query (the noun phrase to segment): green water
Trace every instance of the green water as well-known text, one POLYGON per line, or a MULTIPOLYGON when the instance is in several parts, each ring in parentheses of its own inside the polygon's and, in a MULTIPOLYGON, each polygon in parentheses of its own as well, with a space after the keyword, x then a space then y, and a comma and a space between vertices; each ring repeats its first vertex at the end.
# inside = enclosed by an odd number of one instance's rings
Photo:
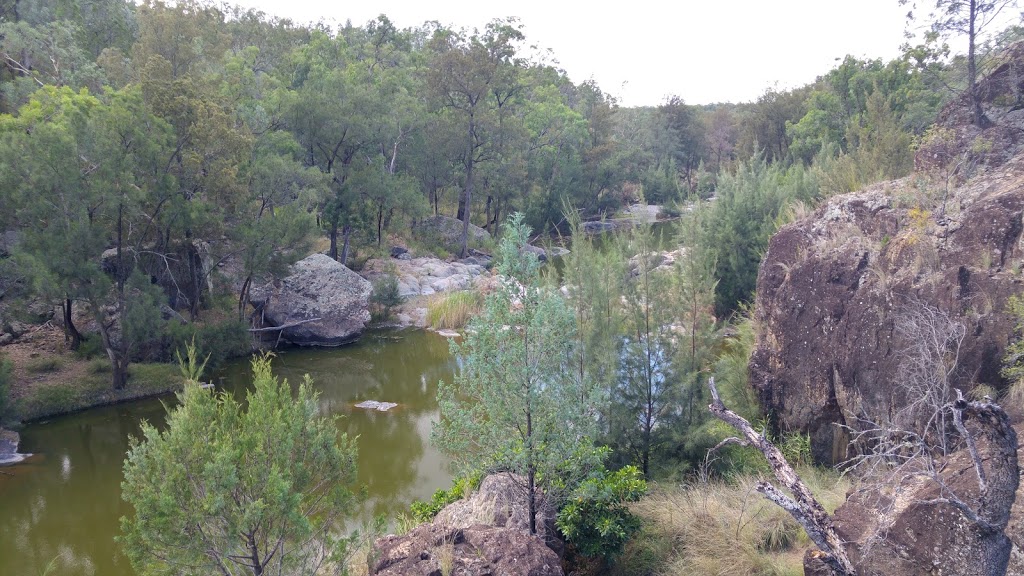
MULTIPOLYGON (((21 465, 1 468, 0 481, 0 576, 41 576, 52 561, 51 575, 121 576, 134 574, 115 542, 119 517, 131 511, 120 499, 121 466, 130 435, 137 435, 141 418, 162 427, 164 410, 160 400, 151 399, 122 405, 95 409, 27 426, 22 432, 21 451, 36 454, 21 465)), ((331 350, 292 350, 279 352, 274 362, 275 373, 296 385, 307 372, 314 380, 324 414, 340 414, 339 429, 359 438, 359 481, 368 487, 369 498, 352 524, 382 513, 393 517, 415 499, 423 499, 451 482, 444 458, 429 443, 430 426, 437 414, 436 391, 438 379, 451 380, 457 361, 449 355, 447 339, 421 330, 369 334, 352 346, 331 350), (372 412, 352 407, 363 399, 397 402, 400 406, 388 412, 372 412)), ((240 360, 224 368, 215 378, 219 387, 239 393, 248 383, 248 363, 240 360)))

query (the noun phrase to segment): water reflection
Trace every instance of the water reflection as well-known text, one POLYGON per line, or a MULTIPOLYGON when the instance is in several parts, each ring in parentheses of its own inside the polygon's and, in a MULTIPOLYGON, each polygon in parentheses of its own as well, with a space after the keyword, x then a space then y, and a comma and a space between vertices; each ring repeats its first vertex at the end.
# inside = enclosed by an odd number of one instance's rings
MULTIPOLYGON (((141 418, 163 427, 165 410, 160 400, 149 400, 115 407, 101 408, 28 426, 23 432, 21 450, 36 454, 21 464, 1 469, 14 475, 0 474, 0 575, 42 574, 52 561, 52 575, 128 575, 133 574, 113 539, 118 530, 118 518, 130 511, 120 498, 121 468, 130 435, 138 435, 141 418)), ((429 443, 430 422, 437 417, 436 390, 438 379, 451 380, 455 366, 445 339, 429 332, 410 331, 367 336, 356 345, 336 350, 292 350, 280 352, 274 360, 274 372, 297 386, 307 372, 314 380, 323 414, 339 415, 339 429, 359 438, 359 481, 368 486, 369 496, 356 523, 382 513, 392 517, 408 507, 410 500, 429 497, 432 492, 451 483, 444 458, 429 443), (397 402, 400 406, 386 413, 356 408, 352 405, 365 400, 397 402)), ((239 361, 225 368, 216 378, 221 386, 240 395, 249 382, 249 362, 239 361)))

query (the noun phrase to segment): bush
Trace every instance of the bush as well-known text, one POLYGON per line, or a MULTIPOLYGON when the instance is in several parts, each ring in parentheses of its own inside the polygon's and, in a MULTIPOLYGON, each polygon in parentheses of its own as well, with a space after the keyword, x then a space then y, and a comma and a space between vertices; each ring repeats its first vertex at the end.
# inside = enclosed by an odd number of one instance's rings
MULTIPOLYGON (((802 560, 804 552, 814 546, 798 524, 782 509, 754 492, 759 475, 737 477, 735 482, 707 482, 687 486, 655 485, 650 494, 631 508, 644 522, 642 537, 634 539, 609 574, 715 574, 725 576, 776 575, 803 575, 802 560)), ((828 512, 844 501, 850 483, 848 479, 829 471, 805 467, 798 472, 828 512)))
POLYGON ((377 278, 373 283, 373 287, 370 299, 370 303, 372 307, 372 315, 376 321, 384 321, 391 317, 393 308, 400 306, 405 299, 400 295, 398 279, 395 275, 390 273, 377 278))
POLYGON ((189 344, 194 342, 198 358, 208 358, 206 367, 211 370, 216 368, 229 358, 247 355, 252 352, 252 339, 245 324, 240 321, 232 319, 210 324, 191 324, 183 325, 176 322, 167 323, 162 340, 158 360, 162 362, 174 362, 178 353, 184 355, 189 344))
POLYGON ((589 557, 601 557, 606 563, 621 554, 628 540, 641 528, 640 520, 629 511, 625 504, 638 501, 647 491, 647 485, 637 467, 627 466, 615 472, 600 471, 596 476, 585 481, 575 490, 567 503, 562 507, 557 516, 556 525, 569 542, 582 554, 589 557))
POLYGON ((479 486, 482 479, 482 474, 478 472, 457 479, 451 488, 447 490, 440 489, 435 491, 430 501, 415 501, 409 506, 413 519, 418 523, 430 522, 444 507, 465 497, 479 486))

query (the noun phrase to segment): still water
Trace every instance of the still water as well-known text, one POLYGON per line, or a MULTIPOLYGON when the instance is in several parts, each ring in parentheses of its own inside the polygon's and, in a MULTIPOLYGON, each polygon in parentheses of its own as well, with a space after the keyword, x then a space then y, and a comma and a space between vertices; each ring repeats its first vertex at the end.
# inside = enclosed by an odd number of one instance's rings
MULTIPOLYGON (((165 412, 160 400, 152 399, 95 409, 30 425, 21 431, 21 451, 36 454, 20 465, 1 468, 0 481, 0 576, 40 576, 49 568, 52 575, 132 576, 133 572, 114 541, 120 516, 131 513, 120 497, 121 468, 130 435, 138 435, 140 419, 162 426, 165 412)), ((338 422, 339 430, 359 438, 359 482, 367 487, 369 495, 355 523, 383 513, 392 518, 414 499, 423 499, 451 483, 445 460, 429 443, 431 421, 437 418, 436 391, 438 380, 450 381, 457 366, 445 338, 426 331, 409 331, 370 333, 354 345, 334 350, 290 350, 277 353, 273 372, 296 386, 307 372, 315 380, 323 413, 343 416, 338 422), (388 412, 367 411, 352 406, 364 400, 394 401, 400 405, 388 412)), ((247 361, 235 361, 214 376, 219 388, 241 394, 249 382, 247 361)))

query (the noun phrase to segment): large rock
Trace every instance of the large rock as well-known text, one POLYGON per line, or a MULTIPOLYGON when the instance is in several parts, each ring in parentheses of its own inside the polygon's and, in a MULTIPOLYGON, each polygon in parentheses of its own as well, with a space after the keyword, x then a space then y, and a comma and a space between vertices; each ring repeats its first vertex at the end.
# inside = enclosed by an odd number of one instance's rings
MULTIPOLYGON (((1024 555, 1021 551, 1024 535, 1020 530, 1021 506, 1015 503, 1011 514, 1011 502, 999 488, 1014 490, 1018 477, 1001 476, 996 468, 1002 459, 995 448, 975 429, 980 438, 979 449, 984 458, 989 489, 990 518, 1010 516, 1010 523, 1005 534, 984 532, 961 511, 952 505, 933 501, 954 495, 977 512, 983 505, 979 498, 977 478, 972 462, 966 450, 956 452, 940 463, 942 485, 924 475, 900 475, 900 486, 889 486, 885 490, 863 489, 854 492, 833 516, 834 525, 859 575, 864 576, 922 576, 931 574, 965 576, 985 576, 980 559, 987 555, 1010 559, 1005 574, 1024 575, 1024 555)), ((816 553, 805 556, 805 575, 832 575, 816 553)))
POLYGON ((368 261, 360 274, 372 282, 381 277, 390 274, 395 275, 398 281, 400 295, 404 297, 431 294, 457 290, 466 290, 475 287, 479 277, 486 272, 486 263, 479 257, 472 257, 461 261, 449 262, 435 258, 428 257, 404 260, 390 259, 368 261))
POLYGON ((810 433, 814 458, 820 462, 835 462, 846 458, 846 438, 833 424, 857 425, 857 417, 880 420, 907 403, 897 379, 904 352, 914 344, 915 338, 896 329, 896 321, 919 303, 942 311, 967 327, 952 384, 966 391, 981 383, 1004 389, 998 367, 1008 341, 1014 334, 1014 321, 1005 311, 1008 298, 1021 292, 1021 235, 1024 212, 1024 162, 1020 157, 959 191, 954 205, 943 218, 899 203, 894 199, 914 191, 911 179, 876 186, 859 193, 832 198, 811 217, 782 228, 771 240, 758 274, 755 316, 760 330, 750 364, 751 381, 766 409, 777 417, 780 428, 810 433))
POLYGON ((966 328, 951 385, 966 391, 981 383, 1002 390, 1007 384, 998 373, 1006 345, 1015 333, 1014 319, 1006 313, 1008 297, 1022 292, 1024 261, 1024 157, 1020 135, 1024 133, 1024 109, 1015 106, 1024 90, 1024 44, 1017 44, 1004 54, 995 74, 981 83, 985 112, 995 125, 982 129, 970 123, 971 113, 966 97, 953 102, 940 114, 939 125, 949 137, 922 142, 915 159, 917 173, 900 181, 877 184, 859 192, 831 198, 811 216, 782 228, 771 240, 759 271, 756 296, 757 346, 750 363, 752 381, 766 410, 775 416, 781 429, 811 433, 813 458, 822 463, 845 459, 847 440, 835 423, 857 426, 859 417, 880 421, 906 405, 907 399, 898 377, 902 353, 919 339, 898 330, 895 321, 917 303, 939 310, 966 328))
POLYGON ((559 576, 563 574, 556 549, 561 549, 561 543, 554 534, 554 509, 543 504, 537 518, 538 535, 531 535, 523 479, 509 474, 495 474, 485 478, 477 492, 444 508, 431 523, 424 524, 403 536, 389 535, 377 540, 370 569, 371 574, 383 576, 414 575, 440 576, 442 563, 449 564, 451 574, 487 574, 500 575, 559 576))
POLYGON ((278 283, 271 283, 255 291, 252 300, 255 307, 263 307, 264 320, 271 326, 293 325, 282 330, 282 338, 290 343, 302 346, 336 346, 348 343, 358 338, 370 318, 368 303, 372 288, 371 283, 326 255, 314 254, 298 262, 292 267, 291 274, 278 283), (313 322, 304 322, 315 318, 320 319, 313 322))
MULTIPOLYGON (((463 227, 463 222, 457 219, 446 216, 437 215, 423 219, 415 225, 414 232, 417 237, 430 242, 435 242, 447 251, 453 254, 458 254, 461 250, 461 242, 463 227)), ((490 239, 490 234, 483 228, 470 224, 468 232, 468 245, 473 246, 479 246, 490 239)))

